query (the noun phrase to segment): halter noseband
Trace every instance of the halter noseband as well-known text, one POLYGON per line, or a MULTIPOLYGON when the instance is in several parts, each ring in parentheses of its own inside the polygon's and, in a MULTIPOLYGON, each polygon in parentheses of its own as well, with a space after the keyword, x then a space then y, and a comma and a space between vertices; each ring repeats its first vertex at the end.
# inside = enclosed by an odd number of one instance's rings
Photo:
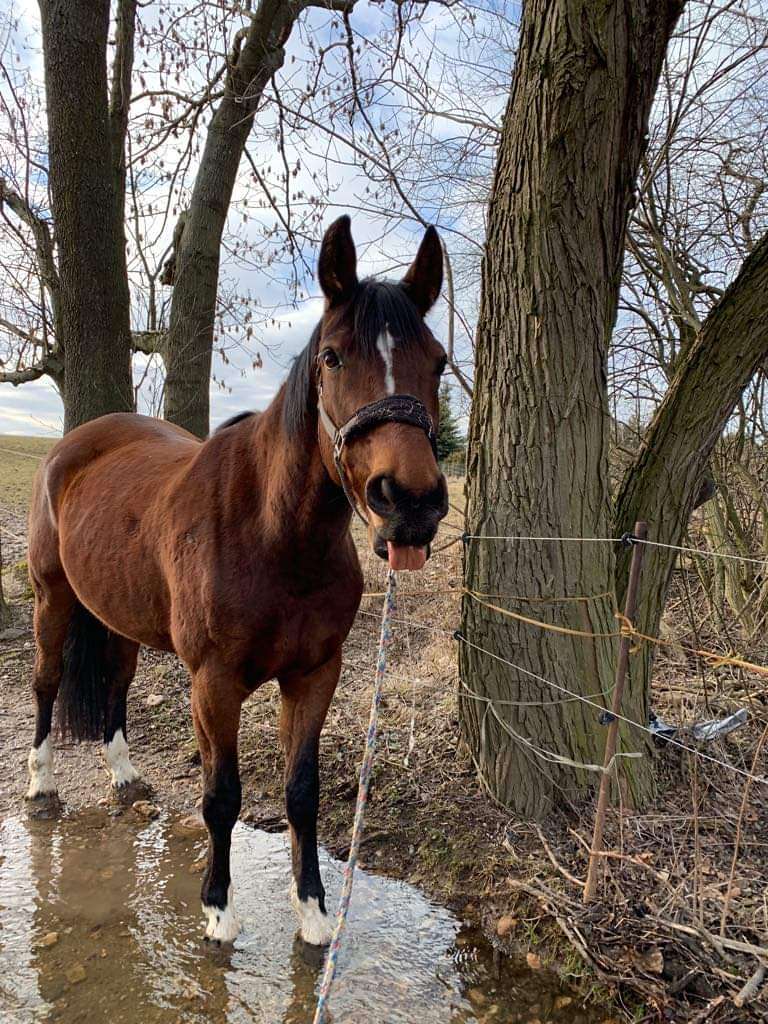
POLYGON ((340 427, 336 426, 324 407, 322 399, 322 383, 318 372, 318 412, 320 421, 333 444, 333 459, 345 495, 351 507, 367 526, 367 521, 359 510, 354 494, 349 486, 341 459, 342 452, 347 442, 368 432, 377 426, 386 423, 401 423, 418 427, 426 433, 434 454, 437 459, 437 444, 433 420, 423 403, 413 396, 402 394, 392 395, 362 406, 340 427))

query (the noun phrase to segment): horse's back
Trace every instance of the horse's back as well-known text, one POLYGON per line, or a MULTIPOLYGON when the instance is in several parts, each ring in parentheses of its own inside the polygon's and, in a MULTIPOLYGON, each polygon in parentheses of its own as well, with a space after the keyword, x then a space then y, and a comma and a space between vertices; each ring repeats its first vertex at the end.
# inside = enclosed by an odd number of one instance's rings
MULTIPOLYGON (((182 428, 150 417, 127 413, 115 413, 98 418, 72 430, 56 443, 44 459, 35 477, 29 515, 29 568, 34 578, 52 574, 61 566, 59 544, 60 517, 71 492, 94 479, 105 496, 119 506, 121 492, 135 492, 142 478, 166 479, 174 466, 191 461, 201 445, 199 440, 182 428)), ((156 482, 147 487, 150 492, 156 492, 156 482)))
POLYGON ((51 450, 45 458, 37 474, 33 494, 33 512, 40 512, 39 503, 42 498, 48 505, 48 514, 56 518, 61 498, 75 478, 95 465, 99 460, 137 446, 157 455, 164 449, 178 455, 180 445, 187 448, 190 460, 201 445, 197 438, 182 428, 154 418, 128 413, 113 413, 88 422, 65 435, 51 450))

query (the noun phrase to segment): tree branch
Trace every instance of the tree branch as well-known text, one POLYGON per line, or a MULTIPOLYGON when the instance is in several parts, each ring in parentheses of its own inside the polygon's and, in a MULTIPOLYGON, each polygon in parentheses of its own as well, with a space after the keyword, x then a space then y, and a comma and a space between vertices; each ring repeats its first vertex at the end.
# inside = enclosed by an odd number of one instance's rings
MULTIPOLYGON (((627 469, 617 501, 614 526, 618 533, 631 529, 634 522, 643 518, 653 525, 653 540, 675 545, 680 543, 696 500, 700 497, 702 479, 713 448, 725 428, 742 393, 768 355, 768 233, 749 254, 734 281, 708 315, 697 336, 680 359, 670 386, 648 429, 633 463, 627 469)), ((656 571, 644 570, 648 589, 665 587, 675 559, 657 551, 656 571)), ((620 554, 617 566, 617 596, 620 602, 626 579, 627 559, 620 554)), ((664 606, 651 598, 646 603, 650 609, 664 606)), ((645 632, 653 632, 656 623, 644 623, 645 632)))
POLYGON ((38 268, 43 284, 49 295, 53 310, 55 324, 58 318, 59 296, 59 279, 53 253, 53 243, 49 223, 35 212, 24 198, 10 186, 4 178, 0 177, 0 208, 4 204, 24 223, 31 229, 35 243, 35 251, 38 268))
POLYGON ((124 197, 126 172, 125 157, 125 137, 128 125, 131 92, 137 0, 119 0, 116 11, 115 50, 109 101, 110 138, 113 174, 118 199, 121 203, 124 197))
POLYGON ((9 383, 15 386, 36 380, 46 375, 51 376, 58 384, 62 380, 64 369, 64 362, 60 352, 55 350, 46 355, 38 362, 28 367, 7 370, 3 368, 4 364, 0 360, 0 383, 9 383))
POLYGON ((161 330, 154 331, 132 331, 131 336, 131 341, 133 350, 148 355, 158 354, 164 356, 165 345, 167 338, 167 331, 161 330))

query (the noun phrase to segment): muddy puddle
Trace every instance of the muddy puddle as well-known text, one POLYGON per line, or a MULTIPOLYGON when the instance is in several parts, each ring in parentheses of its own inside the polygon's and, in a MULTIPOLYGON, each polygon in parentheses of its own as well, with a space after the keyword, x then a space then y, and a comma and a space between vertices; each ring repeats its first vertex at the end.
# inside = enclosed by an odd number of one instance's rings
MULTIPOLYGON (((296 940, 295 921, 288 901, 289 859, 286 835, 267 834, 238 824, 233 841, 233 873, 237 907, 245 928, 233 949, 214 949, 204 944, 198 895, 203 837, 184 823, 162 817, 146 823, 130 810, 115 818, 103 807, 55 820, 8 819, 0 824, 0 1021, 4 1024, 32 1024, 39 1021, 98 1024, 252 1024, 308 1024, 312 1019, 323 956, 296 940)), ((441 1024, 535 1022, 590 1024, 604 1016, 584 1013, 545 971, 520 970, 506 960, 495 966, 491 946, 448 911, 431 903, 411 886, 359 871, 328 1024, 441 1024)), ((336 904, 341 882, 341 864, 324 855, 323 871, 330 907, 336 904)))

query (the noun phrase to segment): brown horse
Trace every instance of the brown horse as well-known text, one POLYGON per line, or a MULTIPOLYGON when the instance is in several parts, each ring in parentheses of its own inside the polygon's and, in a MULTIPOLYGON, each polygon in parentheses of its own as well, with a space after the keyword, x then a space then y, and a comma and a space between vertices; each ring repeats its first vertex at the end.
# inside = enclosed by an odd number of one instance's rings
POLYGON ((263 683, 276 677, 281 689, 280 735, 286 757, 285 796, 292 846, 294 904, 305 941, 323 945, 330 937, 316 848, 319 736, 339 677, 342 646, 357 612, 363 580, 350 532, 351 504, 366 518, 372 548, 395 569, 421 568, 447 504, 446 486, 435 459, 438 384, 446 355, 422 319, 440 294, 443 255, 435 229, 428 228, 411 268, 401 282, 358 281, 349 218, 343 216, 328 229, 320 253, 319 280, 327 301, 323 317, 273 402, 264 412, 236 417, 203 442, 171 424, 132 414, 110 414, 71 431, 51 450, 36 478, 30 515, 29 566, 34 591, 37 652, 33 683, 37 706, 36 732, 29 760, 29 798, 55 793, 50 732, 56 695, 62 731, 76 739, 102 739, 115 788, 136 781, 126 742, 126 694, 135 672, 139 644, 177 653, 190 670, 192 714, 202 760, 203 814, 209 833, 208 862, 201 891, 209 939, 232 941, 239 929, 232 902, 229 861, 231 833, 242 803, 238 763, 238 732, 242 702, 263 683))

